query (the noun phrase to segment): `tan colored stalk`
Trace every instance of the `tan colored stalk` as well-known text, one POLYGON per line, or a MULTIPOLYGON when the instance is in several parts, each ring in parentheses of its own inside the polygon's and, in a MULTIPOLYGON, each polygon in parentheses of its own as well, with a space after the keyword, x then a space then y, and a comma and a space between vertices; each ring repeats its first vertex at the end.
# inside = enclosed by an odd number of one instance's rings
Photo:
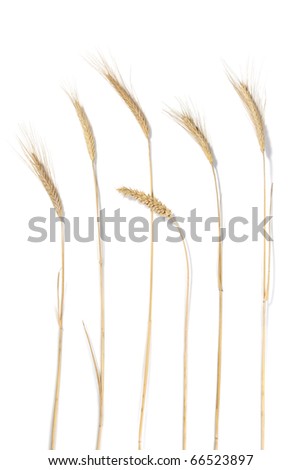
POLYGON ((19 140, 24 156, 25 160, 35 175, 39 178, 51 201, 56 212, 57 216, 61 218, 61 270, 58 276, 58 313, 57 317, 59 330, 58 343, 57 366, 55 393, 52 418, 51 435, 50 449, 54 451, 56 444, 56 436, 57 428, 61 378, 62 358, 63 336, 63 317, 64 307, 65 285, 65 248, 64 225, 63 219, 64 215, 64 211, 62 201, 58 190, 55 184, 46 153, 43 147, 34 142, 33 137, 27 137, 25 142, 19 140))
MULTIPOLYGON (((265 221, 267 214, 267 199, 266 158, 266 149, 265 126, 263 114, 263 107, 257 97, 255 92, 247 82, 241 81, 236 78, 228 70, 227 74, 229 79, 235 90, 241 99, 249 115, 254 127, 262 156, 263 172, 263 215, 265 221)), ((263 247, 263 286, 262 309, 262 329, 261 352, 261 441, 260 439, 261 450, 265 449, 265 402, 266 358, 267 336, 267 316, 268 300, 270 277, 270 254, 271 250, 270 245, 268 255, 267 252, 267 241, 264 236, 263 247)), ((272 199, 272 191, 271 196, 272 199)))
MULTIPOLYGON (((149 373, 150 360, 151 346, 152 324, 152 316, 153 294, 153 275, 154 253, 154 242, 153 225, 154 213, 152 209, 150 211, 150 263, 149 286, 149 305, 148 322, 146 343, 145 352, 145 360, 144 367, 143 384, 141 400, 140 417, 139 421, 138 444, 138 450, 142 450, 143 432, 145 412, 148 383, 149 373)), ((150 193, 153 198, 153 174, 152 170, 151 147, 151 142, 149 137, 148 140, 149 169, 150 177, 150 193)))
POLYGON ((100 203, 100 194, 97 174, 96 159, 97 159, 96 144, 92 126, 84 108, 81 104, 75 92, 71 94, 68 94, 74 107, 81 125, 92 167, 95 196, 95 200, 97 227, 97 242, 98 252, 99 274, 100 316, 100 367, 97 366, 97 362, 92 349, 91 344, 86 327, 84 327, 89 346, 97 377, 97 381, 99 385, 99 418, 97 438, 96 449, 100 451, 101 447, 104 417, 104 388, 105 366, 105 315, 104 292, 104 280, 103 257, 103 250, 101 236, 101 229, 100 212, 101 208, 100 203))
POLYGON ((218 338, 217 367, 217 378, 216 393, 215 416, 214 447, 215 451, 218 449, 219 439, 219 426, 220 408, 221 386, 222 354, 222 336, 223 314, 223 280, 222 257, 222 247, 221 226, 222 222, 221 217, 221 200, 217 172, 213 152, 202 125, 198 116, 194 115, 189 108, 182 104, 180 111, 169 110, 168 113, 182 128, 186 130, 189 134, 197 143, 201 148, 211 166, 214 180, 218 219, 218 234, 219 238, 218 247, 218 279, 219 301, 219 315, 218 338))
MULTIPOLYGON (((186 293, 185 310, 184 333, 184 348, 183 371, 183 428, 182 447, 184 451, 186 449, 187 437, 187 388, 188 366, 188 337, 189 315, 189 304, 190 282, 190 268, 188 251, 183 234, 177 222, 175 220, 174 223, 177 228, 182 239, 184 249, 186 266, 186 293)), ((144 193, 144 192, 124 187, 117 189, 121 194, 129 199, 133 199, 144 205, 160 216, 169 219, 173 219, 173 212, 152 195, 144 193)))
MULTIPOLYGON (((151 144, 151 130, 147 119, 138 101, 126 86, 121 76, 118 72, 114 72, 107 64, 101 56, 90 60, 91 65, 106 79, 122 99, 134 116, 138 123, 148 143, 148 155, 149 167, 150 193, 153 197, 153 174, 152 167, 151 144)), ((139 420, 138 441, 138 450, 142 449, 143 434, 146 402, 149 376, 151 346, 152 324, 153 312, 152 314, 153 292, 153 260, 154 258, 153 221, 154 216, 152 208, 150 211, 150 247, 149 302, 148 321, 145 354, 142 392, 141 397, 140 416, 139 420)))

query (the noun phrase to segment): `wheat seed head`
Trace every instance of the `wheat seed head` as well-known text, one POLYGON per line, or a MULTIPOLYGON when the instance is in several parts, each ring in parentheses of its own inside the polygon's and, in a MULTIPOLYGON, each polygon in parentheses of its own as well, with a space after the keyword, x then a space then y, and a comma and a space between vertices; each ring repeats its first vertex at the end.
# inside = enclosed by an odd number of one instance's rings
POLYGON ((93 129, 88 117, 84 108, 79 101, 78 96, 76 92, 66 92, 70 99, 74 107, 81 125, 87 148, 90 158, 93 162, 96 158, 96 143, 94 134, 93 129))
POLYGON ((139 124, 146 138, 150 140, 151 134, 150 126, 146 117, 138 101, 134 96, 134 95, 128 88, 125 84, 119 72, 112 69, 106 62, 101 55, 97 55, 99 56, 93 57, 88 60, 91 65, 107 80, 120 96, 131 111, 139 124))
POLYGON ((31 135, 24 133, 23 139, 18 138, 23 155, 25 161, 33 172, 40 180, 49 197, 58 216, 63 218, 64 212, 62 201, 54 180, 46 151, 42 143, 31 135))
POLYGON ((184 129, 189 133, 202 149, 206 157, 211 165, 215 164, 214 163, 214 157, 212 149, 207 137, 204 127, 201 122, 199 115, 191 110, 188 105, 183 104, 185 103, 180 102, 181 111, 177 111, 172 109, 168 109, 167 113, 184 129))
POLYGON ((127 198, 135 200, 144 205, 153 211, 160 216, 164 217, 169 219, 173 217, 173 212, 169 209, 161 202, 155 197, 138 190, 133 189, 125 187, 120 187, 117 191, 127 198))
POLYGON ((233 74, 227 69, 226 72, 227 76, 235 90, 241 99, 248 113, 254 127, 261 152, 264 153, 265 149, 265 126, 263 112, 264 114, 264 105, 260 101, 258 97, 256 89, 250 84, 248 80, 240 80, 233 74))

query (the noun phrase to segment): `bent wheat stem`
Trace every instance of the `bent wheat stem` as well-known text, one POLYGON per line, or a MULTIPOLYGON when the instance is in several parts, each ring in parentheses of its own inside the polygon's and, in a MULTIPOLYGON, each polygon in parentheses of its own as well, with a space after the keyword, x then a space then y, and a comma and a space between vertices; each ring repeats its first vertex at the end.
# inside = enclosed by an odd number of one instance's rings
POLYGON ((186 450, 187 446, 187 419, 188 397, 188 344, 189 322, 189 304, 190 282, 190 267, 189 256, 187 247, 185 239, 182 232, 180 228, 176 222, 173 223, 177 227, 181 237, 184 249, 185 256, 186 270, 186 288, 185 307, 184 330, 184 343, 183 366, 183 421, 182 444, 182 450, 186 450))
MULTIPOLYGON (((177 222, 174 219, 173 223, 177 228, 182 239, 184 249, 186 265, 186 293, 185 310, 184 333, 184 348, 183 371, 183 428, 182 447, 185 451, 187 440, 187 390, 188 368, 188 337, 189 315, 190 276, 190 268, 188 252, 184 236, 177 222)), ((123 187, 118 189, 119 192, 126 197, 133 199, 144 205, 160 216, 173 220, 173 212, 152 195, 147 194, 141 191, 131 189, 129 188, 123 187)), ((150 230, 154 230, 152 226, 150 230)))

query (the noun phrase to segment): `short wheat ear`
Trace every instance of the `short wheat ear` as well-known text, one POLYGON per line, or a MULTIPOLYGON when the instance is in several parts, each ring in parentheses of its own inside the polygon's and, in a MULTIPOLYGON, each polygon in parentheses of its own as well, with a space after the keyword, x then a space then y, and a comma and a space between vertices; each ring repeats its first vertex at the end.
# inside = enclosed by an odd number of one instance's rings
MULTIPOLYGON (((262 156, 263 176, 263 215, 265 221, 267 214, 267 188, 266 165, 266 136, 263 110, 264 106, 260 101, 255 86, 253 87, 246 81, 238 80, 228 69, 226 72, 229 79, 235 90, 241 99, 249 115, 254 127, 262 156)), ((260 445, 262 451, 265 447, 265 405, 266 359, 267 335, 268 292, 270 280, 271 244, 269 250, 267 253, 267 241, 264 236, 263 247, 263 288, 262 301, 262 333, 261 356, 261 440, 260 445)), ((272 199, 272 191, 271 193, 271 201, 272 199)))
POLYGON ((99 405, 98 428, 96 450, 100 450, 102 441, 104 414, 104 394, 105 372, 105 312, 104 289, 103 244, 102 246, 100 214, 101 208, 101 202, 96 163, 97 154, 96 149, 96 143, 93 129, 84 107, 82 106, 76 93, 67 93, 74 107, 82 129, 88 153, 92 164, 93 182, 95 194, 96 216, 98 231, 98 239, 97 243, 98 251, 99 279, 100 311, 100 367, 98 368, 97 363, 88 334, 86 327, 84 327, 90 350, 99 387, 99 405))
MULTIPOLYGON (((151 129, 149 123, 143 110, 134 96, 129 90, 125 84, 121 76, 118 72, 114 72, 108 65, 100 55, 98 57, 90 59, 91 64, 107 81, 119 95, 130 110, 138 123, 144 135, 147 140, 148 148, 149 176, 150 184, 150 195, 153 196, 153 180, 151 138, 151 129)), ((138 441, 138 449, 141 450, 143 445, 143 433, 145 416, 146 400, 149 378, 149 370, 151 351, 151 338, 153 318, 153 269, 154 249, 153 230, 150 237, 150 263, 149 286, 149 307, 147 333, 144 360, 144 367, 143 384, 141 396, 140 416, 139 420, 138 441)), ((150 209, 150 226, 153 227, 153 220, 154 216, 152 207, 150 209)))
MULTIPOLYGON (((24 158, 33 172, 39 179, 48 195, 58 216, 62 218, 64 214, 63 204, 52 174, 46 152, 42 144, 38 143, 32 136, 25 135, 19 141, 24 158)), ((52 418, 51 437, 50 449, 55 450, 58 416, 60 392, 62 358, 63 336, 63 320, 64 300, 65 278, 65 247, 64 224, 63 219, 61 221, 61 269, 58 275, 58 315, 57 315, 59 331, 58 345, 57 368, 55 394, 52 418), (61 280, 61 292, 59 286, 61 280)))
MULTIPOLYGON (((186 266, 186 291, 185 314, 184 337, 184 346, 183 369, 183 446, 182 444, 183 451, 186 447, 187 413, 187 404, 188 398, 187 389, 188 367, 188 338, 189 316, 190 279, 190 267, 188 250, 184 236, 177 222, 174 219, 173 212, 158 199, 152 195, 143 192, 138 190, 125 187, 118 188, 119 193, 128 198, 136 201, 150 209, 158 215, 172 220, 178 231, 182 239, 184 250, 186 266)), ((152 232, 153 228, 151 225, 150 229, 152 232)))
POLYGON ((173 214, 171 210, 167 208, 164 204, 155 197, 142 191, 125 187, 120 187, 117 191, 125 197, 135 200, 148 208, 153 210, 153 212, 160 216, 164 217, 169 219, 173 217, 173 214))
POLYGON ((189 107, 181 103, 181 111, 169 110, 168 113, 181 127, 185 129, 192 138, 197 142, 211 166, 214 182, 216 196, 216 200, 218 220, 218 234, 219 238, 218 249, 218 274, 219 306, 218 348, 217 359, 217 377, 216 394, 215 417, 214 446, 214 450, 218 450, 219 440, 219 428, 220 408, 221 386, 222 351, 223 298, 223 262, 222 245, 221 228, 222 222, 221 211, 221 197, 217 169, 215 165, 215 160, 212 148, 207 138, 204 128, 198 115, 192 111, 189 107))

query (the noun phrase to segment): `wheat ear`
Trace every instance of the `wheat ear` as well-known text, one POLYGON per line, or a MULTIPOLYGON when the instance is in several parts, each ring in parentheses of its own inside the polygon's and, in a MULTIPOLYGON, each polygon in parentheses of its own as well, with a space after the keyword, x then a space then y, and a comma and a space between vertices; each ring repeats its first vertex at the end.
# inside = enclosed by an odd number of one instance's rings
POLYGON ((242 101, 246 109, 254 127, 259 145, 262 155, 265 151, 266 142, 265 141, 265 127, 263 113, 264 106, 260 102, 259 98, 247 81, 242 81, 237 79, 231 72, 227 70, 226 72, 229 79, 231 83, 238 95, 242 101))
MULTIPOLYGON (((188 251, 183 234, 177 222, 174 220, 174 224, 177 228, 182 239, 184 249, 186 266, 186 294, 185 309, 184 332, 184 348, 183 371, 183 439, 182 446, 183 450, 186 449, 187 431, 187 401, 188 397, 187 392, 188 362, 188 337, 189 315, 190 276, 190 267, 188 251)), ((117 190, 124 196, 137 201, 152 210, 155 214, 168 219, 174 219, 173 212, 169 209, 160 201, 156 197, 138 190, 132 189, 126 187, 122 187, 117 190)))
POLYGON ((124 82, 119 72, 112 69, 101 56, 97 56, 99 57, 94 57, 89 60, 90 64, 106 79, 119 95, 123 100, 133 114, 141 128, 146 138, 148 139, 151 137, 151 133, 150 126, 146 117, 142 109, 137 100, 127 87, 124 82))
MULTIPOLYGON (((52 174, 46 152, 43 146, 35 141, 33 137, 26 136, 25 140, 19 139, 20 146, 23 152, 24 159, 27 163, 33 172, 40 180, 49 197, 58 216, 62 218, 64 214, 63 204, 52 174)), ((57 366, 55 393, 52 418, 51 435, 50 449, 54 451, 56 444, 56 439, 59 402, 60 394, 62 357, 63 337, 63 316, 65 288, 65 246, 64 223, 61 219, 61 269, 58 275, 58 321, 59 332, 58 343, 57 366), (61 292, 59 292, 60 279, 61 281, 61 292)))
POLYGON ((173 217, 173 214, 171 210, 167 208, 164 204, 155 197, 142 191, 125 187, 118 188, 118 190, 122 195, 130 199, 134 199, 147 207, 153 210, 153 212, 160 216, 164 217, 169 219, 173 217))
POLYGON ((222 337, 223 315, 223 277, 222 260, 221 213, 221 198, 218 180, 217 170, 215 164, 215 160, 212 148, 209 142, 204 128, 201 123, 200 117, 191 111, 188 106, 180 103, 181 107, 180 111, 169 110, 168 113, 180 126, 188 132, 201 148, 211 166, 213 175, 215 188, 218 219, 218 234, 219 238, 218 251, 218 279, 219 301, 219 315, 218 338, 217 369, 216 401, 215 412, 214 450, 217 450, 219 442, 219 428, 220 408, 221 386, 222 349, 222 337))
POLYGON ((167 110, 167 114, 185 130, 198 144, 202 149, 206 157, 211 165, 215 164, 214 163, 214 158, 212 149, 207 137, 205 130, 202 125, 200 118, 197 114, 193 114, 191 110, 184 103, 180 102, 181 111, 170 109, 167 110))
POLYGON ((100 212, 101 208, 100 199, 100 193, 97 173, 96 160, 97 156, 96 149, 96 143, 93 129, 86 112, 84 108, 81 104, 76 93, 68 93, 77 115, 81 126, 92 166, 93 178, 95 194, 96 216, 98 231, 98 240, 97 244, 98 250, 99 276, 100 306, 100 366, 98 370, 96 359, 94 355, 86 327, 84 326, 85 331, 93 361, 99 387, 99 419, 96 447, 97 451, 101 449, 104 415, 104 389, 105 367, 105 314, 104 291, 103 247, 101 237, 101 229, 100 212))
POLYGON ((84 107, 80 103, 78 96, 76 92, 71 93, 67 92, 67 96, 68 95, 74 107, 82 128, 82 129, 86 144, 88 153, 92 162, 96 159, 96 143, 94 134, 93 129, 86 112, 84 107))
MULTIPOLYGON (((266 166, 266 150, 265 127, 263 111, 264 107, 257 98, 257 94, 247 82, 238 80, 231 72, 227 71, 227 75, 235 90, 241 99, 249 115, 255 129, 257 138, 262 156, 263 178, 263 213, 265 221, 267 214, 267 189, 266 166)), ((262 310, 262 323, 261 370, 261 451, 265 446, 265 400, 266 364, 267 323, 267 303, 268 297, 270 252, 267 255, 267 242, 264 236, 263 253, 263 287, 262 310)))
MULTIPOLYGON (((115 72, 108 65, 101 56, 97 56, 89 61, 94 68, 106 79, 119 95, 133 114, 147 140, 148 146, 149 175, 150 183, 150 193, 153 197, 153 180, 151 140, 151 129, 145 114, 133 93, 131 93, 125 84, 119 72, 115 72)), ((148 322, 144 365, 143 382, 140 411, 138 438, 138 449, 142 450, 143 433, 145 412, 146 400, 149 376, 149 371, 151 348, 152 320, 153 315, 152 311, 153 297, 153 262, 154 256, 153 229, 150 238, 150 265, 149 288, 149 305, 148 322)), ((151 207, 150 214, 150 226, 153 227, 153 221, 154 215, 151 207)))

